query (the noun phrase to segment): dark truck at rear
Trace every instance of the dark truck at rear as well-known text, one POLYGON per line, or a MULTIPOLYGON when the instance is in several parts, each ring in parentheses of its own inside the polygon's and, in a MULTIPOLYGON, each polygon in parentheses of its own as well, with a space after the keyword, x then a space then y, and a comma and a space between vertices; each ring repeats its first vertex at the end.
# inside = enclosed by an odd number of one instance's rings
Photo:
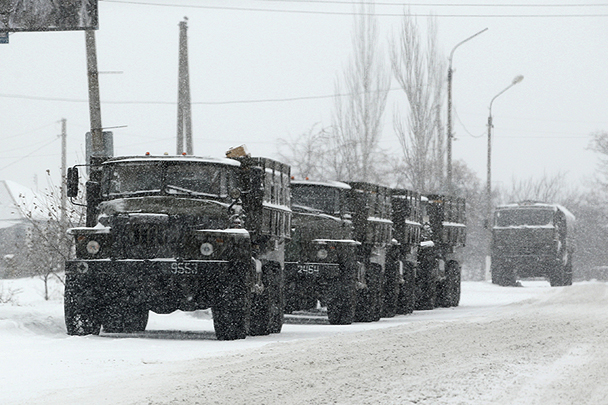
POLYGON ((492 283, 504 286, 515 286, 519 278, 533 278, 540 277, 548 279, 552 286, 563 286, 572 284, 572 262, 574 249, 573 230, 575 218, 565 207, 555 204, 536 202, 522 202, 497 207, 495 211, 492 232, 491 265, 492 283))

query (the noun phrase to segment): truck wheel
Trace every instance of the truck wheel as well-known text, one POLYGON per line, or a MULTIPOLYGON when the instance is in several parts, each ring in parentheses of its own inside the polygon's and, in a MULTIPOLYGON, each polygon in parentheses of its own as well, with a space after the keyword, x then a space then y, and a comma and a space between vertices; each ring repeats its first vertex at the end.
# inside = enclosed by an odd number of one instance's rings
POLYGON ((109 333, 131 333, 144 331, 147 325, 149 313, 148 309, 141 306, 130 303, 127 299, 119 300, 115 303, 108 306, 105 312, 103 322, 103 331, 109 333))
POLYGON ((573 281, 573 273, 571 261, 572 257, 571 255, 569 258, 568 264, 566 266, 564 276, 564 286, 571 286, 573 281))
MULTIPOLYGON (((216 291, 215 303, 212 307, 213 323, 217 340, 231 340, 242 339, 246 338, 249 321, 251 300, 248 285, 242 271, 234 271, 234 278, 230 279, 220 280, 219 284, 216 291)), ((249 264, 242 264, 242 266, 249 266, 249 264)))
POLYGON ((400 276, 399 271, 399 265, 400 261, 396 260, 387 261, 383 287, 382 313, 382 317, 394 317, 398 311, 396 309, 398 296, 400 288, 399 280, 400 276))
POLYGON ((414 311, 416 296, 415 288, 416 284, 416 267, 411 263, 405 262, 403 266, 403 277, 404 283, 400 285, 396 308, 396 314, 409 314, 414 311))
POLYGON ((355 282, 356 274, 356 265, 351 266, 343 266, 343 272, 342 277, 335 279, 330 282, 324 295, 327 302, 328 319, 330 324, 335 325, 351 325, 354 319, 356 302, 356 286, 355 282))
POLYGON ((96 309, 96 301, 91 297, 82 291, 78 291, 72 286, 69 280, 66 283, 64 298, 64 310, 65 322, 68 335, 75 335, 79 336, 88 335, 97 335, 100 333, 101 325, 96 309))
POLYGON ((551 287, 564 286, 565 284, 564 280, 565 276, 565 267, 563 264, 559 264, 550 270, 549 276, 549 280, 551 287))
POLYGON ((276 330, 278 321, 282 324, 283 309, 278 306, 281 298, 276 295, 280 295, 279 287, 276 280, 275 273, 276 264, 265 264, 262 270, 262 281, 264 288, 262 292, 253 295, 251 310, 251 315, 249 331, 249 335, 254 336, 260 336, 270 334, 272 330, 276 330))
POLYGON ((269 274, 271 278, 272 289, 270 309, 270 333, 280 333, 282 329, 284 318, 285 299, 284 276, 284 272, 279 263, 274 263, 271 267, 273 271, 269 274))
POLYGON ((460 265, 456 262, 451 262, 448 264, 447 273, 448 293, 449 297, 448 302, 448 306, 452 307, 456 307, 459 305, 461 293, 461 269, 460 265))
POLYGON ((368 265, 365 274, 365 280, 367 287, 364 289, 359 291, 355 313, 355 320, 359 322, 371 322, 379 320, 381 311, 382 279, 382 267, 377 264, 373 263, 368 265))
POLYGON ((516 279, 514 270, 507 264, 503 264, 499 265, 492 265, 491 269, 492 279, 492 283, 502 286, 516 286, 516 279))
POLYGON ((435 267, 437 264, 433 254, 423 255, 420 261, 420 265, 416 280, 416 301, 415 310, 431 310, 436 307, 437 299, 437 281, 434 276, 435 272, 435 267))

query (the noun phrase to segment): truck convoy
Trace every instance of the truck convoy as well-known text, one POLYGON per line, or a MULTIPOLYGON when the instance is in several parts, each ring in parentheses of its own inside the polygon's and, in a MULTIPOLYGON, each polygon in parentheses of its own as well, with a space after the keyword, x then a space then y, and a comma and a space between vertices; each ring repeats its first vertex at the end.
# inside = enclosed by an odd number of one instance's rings
POLYGON ((573 227, 575 218, 565 207, 555 204, 527 201, 518 203, 510 204, 497 207, 495 211, 492 232, 491 265, 492 282, 502 286, 512 286, 516 285, 518 278, 533 277, 542 277, 547 278, 552 286, 572 285, 572 259, 574 250, 573 239, 573 227))
MULTIPOLYGON (((66 262, 65 318, 68 335, 139 332, 145 330, 149 311, 165 314, 178 310, 189 311, 211 308, 216 335, 219 340, 243 339, 248 335, 264 335, 281 331, 285 313, 325 306, 330 324, 349 324, 355 321, 370 322, 419 309, 458 305, 460 294, 460 251, 466 235, 464 200, 437 195, 424 197, 414 191, 393 189, 370 183, 291 181, 289 165, 265 158, 256 158, 237 152, 220 159, 189 156, 143 156, 92 158, 86 189, 87 225, 68 231, 74 236, 76 257, 66 262)), ((68 197, 79 195, 78 167, 68 170, 68 197)))

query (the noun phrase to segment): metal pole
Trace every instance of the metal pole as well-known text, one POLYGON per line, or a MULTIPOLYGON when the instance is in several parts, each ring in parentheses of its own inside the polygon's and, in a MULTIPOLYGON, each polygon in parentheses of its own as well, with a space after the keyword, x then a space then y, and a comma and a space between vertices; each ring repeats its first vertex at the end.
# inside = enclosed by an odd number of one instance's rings
POLYGON ((66 221, 67 197, 67 165, 66 158, 67 144, 66 146, 67 138, 67 121, 64 117, 61 121, 62 125, 61 141, 61 205, 60 220, 63 225, 66 221))
POLYGON ((492 119, 492 107, 494 100, 516 84, 522 81, 524 76, 518 75, 513 79, 512 83, 492 98, 489 108, 488 126, 488 130, 487 171, 487 182, 486 189, 487 207, 486 218, 488 222, 488 228, 490 228, 491 220, 492 201, 491 200, 491 141, 492 119))
POLYGON ((457 44, 451 51, 449 56, 448 79, 448 84, 447 93, 448 97, 447 106, 447 163, 446 161, 447 168, 447 190, 449 194, 453 193, 452 178, 452 137, 453 139, 452 130, 452 79, 453 75, 452 62, 454 51, 461 45, 489 29, 487 27, 457 44))

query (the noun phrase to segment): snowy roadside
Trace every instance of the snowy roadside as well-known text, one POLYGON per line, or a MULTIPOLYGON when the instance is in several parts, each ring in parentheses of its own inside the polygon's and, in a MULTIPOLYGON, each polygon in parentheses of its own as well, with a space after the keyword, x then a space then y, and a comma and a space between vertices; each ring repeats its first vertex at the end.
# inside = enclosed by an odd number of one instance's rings
MULTIPOLYGON (((195 378, 190 365, 196 362, 195 370, 206 369, 202 376, 215 383, 203 390, 209 394, 203 403, 222 403, 227 389, 259 395, 255 384, 243 390, 222 379, 229 370, 247 380, 255 379, 260 371, 275 373, 272 369, 255 369, 260 364, 272 364, 280 369, 285 364, 297 364, 314 375, 318 370, 299 363, 307 359, 314 363, 337 353, 333 347, 346 349, 344 365, 354 360, 347 354, 357 350, 362 352, 352 366, 377 368, 378 353, 368 353, 369 358, 363 355, 372 346, 393 345, 420 346, 422 341, 430 347, 443 344, 449 347, 449 334, 465 341, 457 346, 465 346, 474 337, 467 332, 471 325, 484 324, 517 314, 514 308, 545 308, 544 302, 559 301, 564 294, 564 288, 550 288, 546 282, 524 282, 524 288, 501 288, 486 282, 464 282, 461 305, 457 308, 422 311, 373 323, 359 323, 348 326, 285 324, 281 334, 229 342, 215 341, 211 319, 206 312, 152 315, 146 333, 135 336, 108 336, 70 337, 65 334, 60 288, 56 286, 56 294, 51 302, 42 301, 38 280, 2 280, 3 288, 22 289, 16 299, 20 305, 0 304, 0 345, 2 352, 0 367, 0 404, 48 403, 75 403, 85 399, 92 403, 165 403, 157 397, 147 395, 156 390, 173 392, 184 379, 195 378), (252 368, 255 375, 242 376, 243 370, 252 368), (215 390, 217 397, 210 396, 215 390)), ((271 378, 280 387, 288 382, 291 374, 298 386, 311 377, 292 370, 290 374, 280 373, 286 380, 271 378)), ((337 403, 366 403, 366 396, 356 390, 359 396, 354 399, 334 392, 337 403)), ((453 373, 458 374, 458 363, 465 363, 469 356, 466 351, 453 353, 463 358, 454 360, 453 373)), ((582 283, 573 287, 571 291, 599 286, 607 290, 604 283, 582 283)), ((280 396, 266 398, 266 403, 283 403, 280 396)), ((430 362, 416 365, 423 368, 436 368, 437 364, 430 362)), ((413 353, 395 353, 396 357, 410 358, 413 353)), ((186 386, 183 390, 184 395, 198 395, 186 386)), ((504 336, 493 334, 486 339, 503 340, 504 336)), ((384 403, 400 403, 390 395, 384 403)), ((200 387, 203 382, 197 378, 193 386, 200 387)), ((589 349, 577 348, 576 354, 589 349)), ((344 384, 358 384, 356 379, 344 384)), ((510 334, 520 334, 519 330, 512 330, 510 334)), ((241 403, 235 396, 234 403, 241 403)), ((284 387, 286 396, 290 390, 284 387)), ((566 298, 564 304, 571 304, 566 298)), ((398 387, 384 387, 393 390, 398 387)))

